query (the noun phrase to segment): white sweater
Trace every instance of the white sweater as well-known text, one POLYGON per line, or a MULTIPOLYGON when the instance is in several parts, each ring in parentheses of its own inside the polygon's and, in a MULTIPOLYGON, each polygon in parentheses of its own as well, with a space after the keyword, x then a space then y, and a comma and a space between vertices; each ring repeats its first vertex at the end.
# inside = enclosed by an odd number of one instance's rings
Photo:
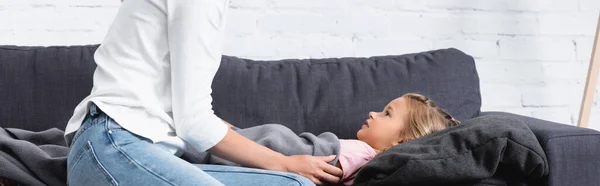
MULTIPOLYGON (((214 113, 212 109, 211 84, 221 60, 224 29, 229 0, 126 0, 122 4, 104 40, 93 56, 97 65, 93 78, 94 85, 89 96, 84 99, 75 109, 72 117, 69 121, 65 131, 65 136, 74 132, 79 128, 88 110, 88 106, 91 101, 124 128, 138 135, 148 138, 178 156, 188 144, 202 152, 212 147, 222 140, 229 129, 214 113)), ((66 138, 69 144, 71 139, 66 138)))

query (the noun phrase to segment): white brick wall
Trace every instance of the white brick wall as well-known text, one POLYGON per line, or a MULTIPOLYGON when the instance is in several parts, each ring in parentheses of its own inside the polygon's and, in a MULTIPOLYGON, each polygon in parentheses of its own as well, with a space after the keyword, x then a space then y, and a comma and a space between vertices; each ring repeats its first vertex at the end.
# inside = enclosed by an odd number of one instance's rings
MULTIPOLYGON (((398 54, 451 47, 458 48, 475 57, 481 81, 483 100, 483 110, 497 110, 532 116, 573 125, 577 123, 580 103, 589 61, 597 18, 600 8, 600 0, 499 0, 491 1, 469 0, 249 0, 231 0, 225 54, 256 59, 307 58, 385 55, 398 54)), ((120 0, 0 0, 0 44, 25 45, 64 45, 93 44, 101 42, 120 5, 120 0)), ((592 113, 591 128, 600 129, 600 107, 595 103, 592 113)))

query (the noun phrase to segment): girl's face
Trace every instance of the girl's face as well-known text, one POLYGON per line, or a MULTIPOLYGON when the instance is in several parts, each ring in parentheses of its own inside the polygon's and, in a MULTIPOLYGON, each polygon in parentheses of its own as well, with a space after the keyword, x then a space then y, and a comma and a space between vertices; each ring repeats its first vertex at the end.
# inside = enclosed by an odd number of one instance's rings
POLYGON ((369 112, 369 118, 357 133, 357 138, 362 141, 368 144, 376 150, 382 150, 398 144, 403 140, 401 134, 406 125, 406 119, 408 112, 407 104, 405 98, 401 97, 392 101, 380 112, 369 112))

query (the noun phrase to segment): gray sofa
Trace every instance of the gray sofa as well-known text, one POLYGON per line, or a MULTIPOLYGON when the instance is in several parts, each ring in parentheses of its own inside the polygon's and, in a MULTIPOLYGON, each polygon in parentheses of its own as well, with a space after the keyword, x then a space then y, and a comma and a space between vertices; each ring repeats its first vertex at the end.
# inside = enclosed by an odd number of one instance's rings
MULTIPOLYGON (((549 171, 542 179, 530 181, 527 185, 572 186, 600 186, 600 132, 504 112, 480 112, 481 100, 478 75, 473 57, 456 49, 451 48, 425 52, 392 56, 379 56, 367 58, 291 59, 272 61, 257 61, 229 56, 223 56, 223 61, 213 83, 214 110, 217 115, 235 125, 245 127, 268 123, 281 123, 296 132, 308 132, 319 133, 330 131, 342 138, 356 138, 355 134, 364 122, 369 111, 381 110, 389 101, 407 92, 417 92, 430 97, 461 121, 488 115, 501 115, 517 118, 528 125, 546 154, 549 171)), ((98 45, 81 46, 54 46, 50 47, 0 46, 0 127, 5 128, 17 128, 32 131, 40 131, 52 128, 63 129, 77 103, 89 93, 92 86, 92 76, 95 66, 93 54, 98 45)))

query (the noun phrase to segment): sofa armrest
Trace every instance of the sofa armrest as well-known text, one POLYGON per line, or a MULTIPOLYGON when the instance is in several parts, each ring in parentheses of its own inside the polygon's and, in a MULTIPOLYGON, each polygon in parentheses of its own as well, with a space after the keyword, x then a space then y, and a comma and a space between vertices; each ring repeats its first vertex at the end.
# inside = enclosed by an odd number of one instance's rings
POLYGON ((526 116, 503 112, 482 112, 481 115, 502 115, 513 116, 520 119, 527 124, 536 136, 546 154, 549 165, 548 186, 563 186, 567 185, 588 186, 596 186, 600 185, 600 132, 595 130, 562 124, 526 116))

